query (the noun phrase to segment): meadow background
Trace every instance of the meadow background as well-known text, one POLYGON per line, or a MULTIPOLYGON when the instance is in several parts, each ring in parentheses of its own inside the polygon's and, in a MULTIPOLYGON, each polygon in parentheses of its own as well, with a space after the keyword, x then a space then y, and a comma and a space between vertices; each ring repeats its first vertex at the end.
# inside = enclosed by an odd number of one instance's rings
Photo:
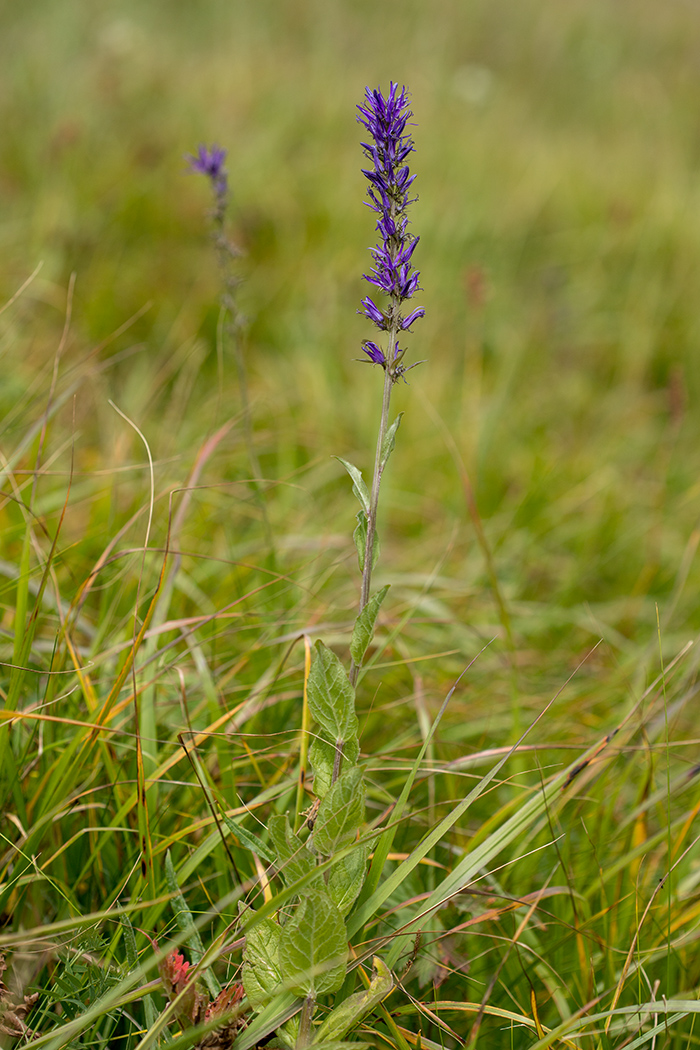
MULTIPOLYGON (((28 1023, 47 1034, 83 1012, 126 961, 118 922, 81 924, 79 917, 163 890, 168 847, 195 914, 230 894, 234 880, 203 791, 176 738, 183 728, 195 733, 200 772, 224 807, 276 805, 295 782, 304 658, 301 632, 346 647, 360 589, 352 532, 356 507, 337 454, 371 473, 382 373, 356 363, 371 327, 357 312, 373 237, 354 110, 367 85, 407 84, 412 94, 418 201, 411 211, 426 314, 410 336, 410 360, 426 360, 395 388, 393 409, 406 412, 383 487, 377 584, 390 583, 372 667, 357 695, 375 817, 394 798, 440 704, 462 669, 490 642, 460 683, 436 736, 397 850, 407 852, 564 687, 559 698, 463 821, 420 868, 410 893, 418 895, 554 773, 630 719, 549 813, 431 923, 400 992, 370 1029, 383 1045, 430 1045, 530 1046, 598 995, 608 1008, 632 947, 620 1003, 697 998, 700 863, 695 832, 699 743, 696 682, 700 535, 700 10, 684 0, 430 0, 283 0, 60 4, 32 0, 0 10, 0 604, 3 711, 24 712, 2 736, 0 903, 16 994, 41 993, 28 1023), (225 146, 232 198, 227 232, 242 251, 236 265, 252 435, 248 441, 234 352, 222 334, 216 261, 208 236, 209 186, 183 160, 201 142, 225 146), (141 883, 135 730, 139 729, 148 788, 149 872, 141 883), (156 608, 135 662, 140 711, 134 719, 132 678, 117 678, 154 594, 156 608), (481 1003, 517 1014, 521 1022, 470 1012, 411 1003, 481 1003), (140 429, 153 457, 154 502, 145 444, 110 401, 140 429), (156 591, 171 522, 165 586, 156 591), (5 305, 41 261, 42 267, 15 302, 5 305), (36 928, 66 921, 44 939, 36 928)), ((117 1010, 94 1027, 91 1045, 137 1046, 140 1015, 117 1010)), ((692 1014, 659 1036, 655 1046, 696 1046, 692 1014)), ((613 1038, 595 1031, 570 1046, 629 1046, 649 1024, 613 1038)), ((132 922, 161 936, 170 914, 163 905, 132 922)), ((243 846, 232 845, 240 874, 256 875, 243 846)), ((235 907, 205 928, 205 940, 235 915, 235 907)))

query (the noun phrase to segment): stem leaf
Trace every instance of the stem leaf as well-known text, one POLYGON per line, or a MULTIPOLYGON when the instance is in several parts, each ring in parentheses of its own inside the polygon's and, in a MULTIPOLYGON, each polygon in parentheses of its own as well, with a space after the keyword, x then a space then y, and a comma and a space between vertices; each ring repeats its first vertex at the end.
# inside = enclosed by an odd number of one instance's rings
MULTIPOLYGON (((363 511, 359 511, 356 517, 358 523, 353 533, 353 537, 356 547, 358 555, 358 560, 360 572, 364 572, 364 565, 367 537, 368 519, 367 514, 363 511)), ((372 570, 375 567, 379 556, 380 548, 378 537, 375 530, 372 561, 372 570)))
MULTIPOLYGON (((336 750, 334 744, 319 736, 312 741, 309 750, 309 760, 314 772, 313 791, 317 798, 323 799, 330 789, 332 781, 336 750)), ((343 752, 343 758, 346 766, 354 766, 359 756, 359 743, 356 738, 344 743, 343 752)))
POLYGON ((340 857, 331 868, 328 876, 327 891, 343 916, 347 915, 362 889, 366 873, 368 848, 367 844, 361 843, 349 855, 340 857))
POLYGON ((357 766, 345 769, 320 803, 313 833, 314 848, 321 854, 330 856, 351 842, 364 819, 364 789, 362 769, 357 766))
POLYGON ((357 666, 361 665, 363 658, 372 639, 379 610, 389 589, 389 585, 385 585, 381 590, 371 597, 357 618, 353 630, 350 648, 352 659, 357 666))
POLYGON ((367 515, 370 511, 370 493, 359 469, 349 462, 341 457, 334 457, 345 467, 353 482, 353 492, 367 515))
POLYGON ((394 450, 396 433, 401 422, 402 417, 404 413, 402 411, 396 418, 387 431, 382 442, 380 454, 380 471, 383 471, 393 450, 394 450))
POLYGON ((290 826, 287 813, 272 815, 268 822, 268 828, 277 855, 275 862, 286 884, 290 885, 309 873, 316 865, 315 857, 293 832, 290 826))

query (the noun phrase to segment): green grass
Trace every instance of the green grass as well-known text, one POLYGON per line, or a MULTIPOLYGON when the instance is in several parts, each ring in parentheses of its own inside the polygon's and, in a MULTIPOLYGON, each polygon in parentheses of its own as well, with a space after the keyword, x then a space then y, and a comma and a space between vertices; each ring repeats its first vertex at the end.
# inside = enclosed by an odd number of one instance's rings
POLYGON ((381 392, 379 372, 355 364, 369 325, 356 314, 371 236, 354 108, 367 84, 407 83, 413 98, 419 200, 413 211, 426 314, 410 340, 410 358, 427 360, 396 388, 394 410, 406 412, 383 487, 377 585, 392 584, 358 703, 370 825, 399 797, 445 695, 474 656, 426 750, 365 925, 352 942, 359 958, 386 957, 402 984, 349 1038, 385 1046, 573 1047, 695 1047, 700 891, 697 831, 697 655, 700 523, 698 62, 700 23, 691 4, 621 2, 325 0, 75 5, 30 1, 0 14, 0 309, 41 262, 41 270, 0 317, 0 689, 0 916, 13 998, 39 993, 28 1021, 38 1046, 136 1047, 166 1006, 147 934, 188 944, 168 899, 167 850, 219 982, 235 979, 241 962, 236 901, 242 887, 259 903, 258 873, 246 844, 217 830, 218 808, 260 835, 269 815, 295 806, 304 677, 304 632, 346 655, 359 592, 351 486, 334 454, 371 471, 381 392), (206 228, 207 185, 185 174, 183 155, 202 141, 225 145, 233 196, 229 232, 240 247, 247 372, 263 503, 251 469, 232 347, 217 345, 219 282, 206 228), (633 1007, 666 997, 670 1012, 638 1016, 633 1007), (423 901, 439 902, 418 939, 414 928, 423 901), (556 695, 517 753, 492 770, 556 695), (476 795, 453 825, 448 819, 472 789, 476 795))

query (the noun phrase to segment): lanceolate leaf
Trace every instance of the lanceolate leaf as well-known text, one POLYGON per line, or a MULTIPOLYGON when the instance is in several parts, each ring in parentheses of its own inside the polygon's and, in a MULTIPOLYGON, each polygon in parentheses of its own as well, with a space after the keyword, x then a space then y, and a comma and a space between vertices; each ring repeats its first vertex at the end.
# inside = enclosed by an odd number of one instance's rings
POLYGON ((371 597, 357 618, 354 627, 350 647, 351 656, 356 665, 360 665, 373 636, 378 613, 390 586, 388 584, 371 597))
POLYGON ((280 967, 287 984, 296 995, 303 996, 331 993, 339 989, 345 977, 347 960, 347 937, 344 923, 337 908, 325 893, 312 891, 302 899, 294 915, 282 929, 279 948, 280 967))
POLYGON ((314 847, 320 854, 330 855, 351 842, 364 819, 364 788, 362 770, 356 766, 344 770, 321 802, 318 811, 313 834, 314 847))
POLYGON ((353 483, 353 492, 360 503, 365 513, 369 514, 370 508, 370 495, 361 473, 353 464, 340 457, 335 457, 340 461, 345 468, 352 479, 353 483))
POLYGON ((307 687, 309 708, 313 717, 333 741, 347 741, 358 737, 359 726, 355 711, 355 694, 344 667, 335 653, 319 641, 316 645, 316 656, 310 672, 307 687))
MULTIPOLYGON (((358 555, 358 561, 360 572, 364 572, 364 564, 367 538, 368 518, 367 514, 363 511, 359 511, 356 516, 358 523, 353 533, 353 537, 358 555)), ((372 558, 372 568, 374 569, 378 560, 380 552, 380 545, 378 536, 375 530, 372 558)))
POLYGON ((380 455, 380 470, 384 469, 395 446, 395 437, 403 415, 402 411, 392 423, 384 437, 380 455))
MULTIPOLYGON (((179 887, 176 874, 169 849, 166 853, 165 863, 166 877, 169 890, 172 895, 171 905, 180 930, 186 935, 191 959, 194 964, 198 964, 205 951, 200 934, 195 926, 193 916, 179 887)), ((221 985, 211 968, 207 967, 203 972, 203 976, 211 995, 215 998, 221 991, 221 985)))
POLYGON ((360 572, 364 572, 364 565, 367 537, 367 527, 368 515, 363 511, 359 511, 356 516, 358 523, 353 532, 353 538, 357 550, 359 567, 360 572))
POLYGON ((220 815, 234 835, 243 845, 258 855, 264 860, 269 863, 274 863, 275 859, 275 855, 268 845, 254 833, 244 828, 233 820, 226 813, 220 811, 220 815))

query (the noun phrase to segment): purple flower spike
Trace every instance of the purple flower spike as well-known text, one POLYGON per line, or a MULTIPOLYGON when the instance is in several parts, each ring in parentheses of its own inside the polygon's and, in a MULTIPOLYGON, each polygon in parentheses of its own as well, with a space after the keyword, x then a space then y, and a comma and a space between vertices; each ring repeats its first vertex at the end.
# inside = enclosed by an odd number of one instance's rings
POLYGON ((227 193, 227 174, 223 164, 227 154, 226 150, 215 145, 208 149, 205 145, 200 144, 196 155, 187 155, 186 159, 190 162, 190 172, 204 175, 209 178, 219 206, 224 203, 227 193))
POLYGON ((205 175, 215 180, 225 174, 223 163, 226 157, 226 150, 214 145, 209 149, 200 143, 197 155, 188 155, 192 172, 205 175))
POLYGON ((384 97, 380 89, 366 89, 364 104, 358 106, 358 120, 369 132, 373 141, 362 144, 365 155, 372 167, 362 171, 368 181, 368 205, 378 216, 376 227, 382 242, 370 250, 374 264, 363 278, 390 298, 389 306, 382 311, 369 296, 362 300, 362 313, 380 329, 390 333, 391 359, 372 341, 364 341, 363 348, 373 362, 381 364, 394 381, 405 371, 400 362, 406 350, 399 350, 396 338, 399 331, 407 329, 426 312, 422 307, 416 308, 405 318, 401 312, 402 304, 414 295, 419 286, 419 272, 413 269, 411 260, 419 239, 407 233, 408 219, 405 212, 411 202, 409 192, 414 179, 404 161, 415 148, 406 128, 411 114, 407 90, 391 81, 388 97, 384 97))

